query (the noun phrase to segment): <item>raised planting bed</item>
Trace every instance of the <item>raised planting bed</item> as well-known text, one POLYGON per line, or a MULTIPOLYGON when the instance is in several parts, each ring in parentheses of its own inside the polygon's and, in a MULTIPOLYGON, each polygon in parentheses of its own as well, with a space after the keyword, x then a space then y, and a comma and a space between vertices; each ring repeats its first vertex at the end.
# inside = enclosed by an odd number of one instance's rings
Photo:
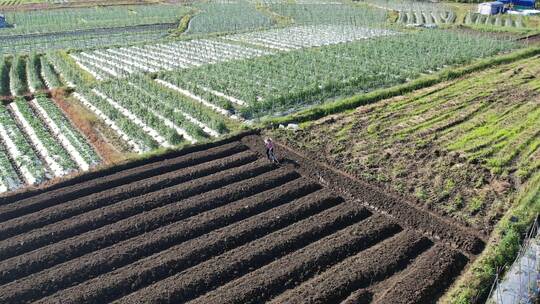
POLYGON ((178 303, 259 303, 263 302, 334 303, 342 300, 348 303, 366 303, 400 296, 412 303, 427 303, 440 295, 484 243, 474 233, 415 206, 406 200, 386 193, 379 189, 333 171, 279 146, 277 152, 283 163, 278 167, 265 159, 261 136, 243 135, 214 145, 196 146, 185 152, 175 152, 142 161, 136 166, 125 166, 96 173, 96 179, 88 178, 31 194, 17 202, 7 200, 0 208, 1 223, 0 256, 0 302, 11 303, 139 303, 143 302, 178 303))

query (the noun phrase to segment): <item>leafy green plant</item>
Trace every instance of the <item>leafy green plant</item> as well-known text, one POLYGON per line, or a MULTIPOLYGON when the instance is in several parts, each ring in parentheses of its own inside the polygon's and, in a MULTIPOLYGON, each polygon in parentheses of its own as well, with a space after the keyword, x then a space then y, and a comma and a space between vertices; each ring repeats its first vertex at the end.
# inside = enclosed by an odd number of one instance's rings
POLYGON ((57 88, 63 86, 59 76, 56 72, 52 66, 47 60, 45 56, 40 56, 40 61, 41 69, 43 77, 47 84, 50 88, 57 88))
POLYGON ((17 96, 23 95, 28 92, 28 88, 26 78, 26 57, 18 56, 13 59, 9 76, 10 76, 10 87, 12 95, 17 96))
POLYGON ((35 91, 44 89, 44 84, 42 80, 40 75, 41 67, 41 61, 38 55, 34 53, 28 56, 27 60, 26 69, 27 81, 29 89, 31 88, 31 91, 35 91))
POLYGON ((10 58, 3 57, 0 61, 0 96, 6 96, 11 95, 10 90, 10 82, 9 78, 11 66, 11 62, 10 58))

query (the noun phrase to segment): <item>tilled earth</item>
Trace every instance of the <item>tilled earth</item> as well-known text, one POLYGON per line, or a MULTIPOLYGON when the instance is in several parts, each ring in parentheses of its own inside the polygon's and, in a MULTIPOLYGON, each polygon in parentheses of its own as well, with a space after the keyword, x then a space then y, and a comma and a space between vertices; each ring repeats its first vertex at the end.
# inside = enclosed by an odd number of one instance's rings
POLYGON ((146 161, 82 178, 46 190, 15 194, 0 199, 0 303, 9 303, 258 303, 433 303, 474 256, 482 250, 484 243, 476 234, 391 194, 306 158, 284 146, 276 147, 282 164, 276 167, 264 158, 262 139, 256 135, 244 135, 146 161))

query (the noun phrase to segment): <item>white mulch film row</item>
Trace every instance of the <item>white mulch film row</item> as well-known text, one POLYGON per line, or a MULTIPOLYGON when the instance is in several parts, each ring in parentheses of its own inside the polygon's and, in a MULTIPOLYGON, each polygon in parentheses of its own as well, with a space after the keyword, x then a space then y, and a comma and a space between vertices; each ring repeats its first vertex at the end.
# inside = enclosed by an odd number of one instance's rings
POLYGON ((48 150, 42 141, 36 133, 33 128, 27 120, 20 111, 16 103, 13 102, 7 107, 11 108, 12 112, 21 125, 23 130, 32 144, 45 162, 45 163, 55 177, 60 177, 71 172, 68 168, 64 168, 53 158, 48 150))
MULTIPOLYGON (((156 111, 152 109, 148 108, 149 111, 159 119, 168 127, 174 130, 185 139, 191 143, 193 144, 198 142, 197 141, 197 140, 191 136, 188 132, 167 118, 156 111)), ((136 88, 137 89, 141 90, 143 89, 139 88, 134 84, 130 82, 128 84, 136 88)), ((185 113, 180 113, 184 115, 185 117, 185 113)))
POLYGON ((43 69, 40 69, 40 75, 44 82, 45 86, 49 89, 53 89, 53 85, 52 87, 51 82, 47 76, 44 72, 43 69))
POLYGON ((6 192, 11 190, 15 190, 21 187, 22 183, 18 176, 17 171, 13 167, 9 159, 6 151, 0 146, 0 193, 6 192))
POLYGON ((301 26, 246 33, 231 35, 224 37, 226 39, 261 46, 282 51, 291 51, 297 49, 330 45, 350 42, 377 37, 397 34, 395 32, 387 30, 344 25, 316 25, 314 26, 301 26))
POLYGON ((173 146, 163 137, 159 134, 159 132, 149 126, 145 123, 138 117, 130 111, 122 106, 117 102, 107 96, 98 90, 96 89, 92 89, 92 92, 102 99, 106 101, 113 107, 139 127, 161 146, 166 147, 171 147, 173 146))
POLYGON ((17 91, 14 85, 15 84, 15 80, 14 79, 10 79, 9 84, 9 86, 10 92, 12 96, 18 96, 17 91))
POLYGON ((120 138, 126 142, 131 147, 134 152, 138 153, 142 153, 148 150, 148 148, 141 145, 135 141, 122 130, 109 116, 96 107, 85 98, 82 94, 78 93, 73 93, 73 96, 76 98, 86 107, 101 119, 114 131, 118 134, 120 138))
MULTIPOLYGON (((66 77, 58 67, 51 61, 47 61, 50 63, 54 70, 57 74, 68 87, 72 88, 76 88, 76 85, 66 77)), ((77 63, 79 66, 81 65, 77 63)), ((73 56, 72 57, 73 59, 73 56)))
POLYGON ((192 99, 198 102, 220 114, 221 114, 236 120, 241 120, 237 115, 231 114, 231 112, 216 105, 206 100, 199 96, 198 96, 187 90, 179 87, 175 85, 161 79, 156 79, 155 81, 160 84, 179 93, 192 99))
MULTIPOLYGON (((104 80, 108 77, 106 73, 101 69, 97 68, 96 65, 81 55, 70 54, 70 55, 75 61, 78 66, 85 71, 89 73, 95 78, 98 80, 104 80)), ((110 72, 114 74, 114 75, 119 76, 113 71, 110 72)))
POLYGON ((78 150, 74 146, 66 136, 64 132, 68 133, 71 130, 61 129, 60 127, 50 116, 48 112, 44 109, 36 99, 31 101, 31 104, 36 110, 43 119, 49 129, 54 135, 70 156, 81 170, 86 171, 90 169, 90 164, 86 161, 78 150))
POLYGON ((6 108, 0 110, 0 137, 10 157, 14 162, 23 179, 28 184, 33 185, 45 180, 45 170, 38 157, 34 153, 20 130, 19 130, 14 121, 9 115, 6 108))
POLYGON ((200 127, 206 133, 213 137, 219 137, 220 135, 220 133, 209 127, 205 124, 198 120, 192 116, 188 114, 177 109, 175 109, 175 112, 179 113, 185 117, 188 120, 194 124, 200 127))
POLYGON ((29 68, 30 66, 27 61, 26 67, 25 65, 26 73, 26 80, 28 87, 29 92, 33 94, 36 92, 36 88, 33 85, 31 79, 30 81, 30 76, 29 76, 31 72, 29 68))
MULTIPOLYGON (((189 121, 194 124, 201 128, 204 132, 213 137, 219 137, 220 133, 214 130, 207 125, 195 118, 189 114, 174 107, 173 111, 181 115, 189 121)), ((154 114, 164 121, 166 125, 174 129, 187 140, 192 143, 196 143, 198 141, 189 134, 189 133, 182 128, 178 126, 157 112, 153 111, 154 114)), ((128 83, 132 86, 148 95, 151 95, 148 92, 132 83, 128 83)), ((169 107, 169 105, 160 100, 160 104, 164 107, 169 107)))
POLYGON ((221 92, 216 91, 206 87, 199 87, 203 90, 217 96, 225 99, 231 102, 240 106, 245 106, 248 104, 244 101, 231 96, 229 96, 221 92))
POLYGON ((198 40, 183 41, 152 45, 127 47, 70 54, 81 68, 88 72, 98 80, 104 80, 111 77, 121 77, 138 72, 156 72, 162 70, 168 70, 190 68, 207 64, 211 64, 272 54, 270 50, 263 50, 215 40, 202 39, 198 40))

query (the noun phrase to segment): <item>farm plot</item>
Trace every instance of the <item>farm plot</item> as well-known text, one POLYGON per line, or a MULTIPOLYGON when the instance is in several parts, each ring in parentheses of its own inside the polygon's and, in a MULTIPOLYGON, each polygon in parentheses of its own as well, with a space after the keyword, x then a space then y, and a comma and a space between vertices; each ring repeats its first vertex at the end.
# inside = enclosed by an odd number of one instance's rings
POLYGON ((452 24, 456 21, 457 15, 451 8, 444 4, 425 1, 401 0, 390 1, 380 0, 369 0, 366 2, 375 7, 387 10, 398 11, 398 16, 397 23, 413 25, 431 24, 452 24))
POLYGON ((195 39, 196 40, 99 50, 71 54, 72 58, 76 60, 80 67, 90 73, 98 80, 103 80, 113 77, 125 77, 130 74, 192 68, 208 64, 213 64, 235 60, 248 59, 272 54, 276 51, 291 51, 297 49, 337 44, 395 34, 394 32, 381 29, 374 29, 352 26, 303 26, 249 33, 224 36, 225 40, 195 39), (246 45, 239 45, 234 42, 240 42, 246 45))
POLYGON ((163 72, 158 75, 160 79, 180 88, 197 87, 196 95, 204 99, 204 95, 213 95, 212 99, 240 100, 245 106, 239 107, 238 112, 248 119, 261 117, 269 114, 278 115, 344 95, 351 95, 403 83, 416 78, 424 73, 430 73, 446 66, 465 63, 477 58, 496 54, 517 47, 514 42, 494 39, 486 36, 470 36, 466 34, 435 30, 388 36, 382 38, 329 46, 319 48, 278 53, 272 56, 265 56, 249 60, 235 61, 198 67, 177 72, 163 72))
MULTIPOLYGON (((385 184, 402 194, 415 198, 419 204, 459 219, 478 229, 489 233, 496 222, 512 204, 513 193, 520 191, 532 180, 538 180, 540 169, 540 99, 538 91, 540 84, 536 77, 540 71, 537 57, 490 70, 464 79, 443 84, 405 96, 395 98, 369 106, 359 108, 355 113, 342 115, 314 122, 302 132, 276 132, 275 136, 290 139, 290 145, 311 155, 317 155, 332 165, 364 179, 385 184)), ((531 186, 535 192, 539 188, 531 186)))
POLYGON ((308 1, 293 3, 288 3, 288 1, 281 1, 281 3, 266 3, 271 11, 279 16, 290 19, 290 22, 297 25, 319 25, 323 24, 330 25, 365 26, 372 27, 383 26, 387 18, 387 14, 385 10, 366 6, 367 5, 354 5, 337 1, 330 1, 326 2, 316 1, 308 1))
POLYGON ((142 153, 161 146, 165 147, 187 143, 194 143, 218 137, 238 128, 238 124, 211 109, 205 105, 162 85, 145 75, 123 79, 116 79, 101 83, 91 90, 81 90, 74 95, 82 104, 100 118, 124 140, 131 148, 133 152, 142 153))
POLYGON ((347 178, 311 163, 306 159, 284 151, 278 151, 299 165, 275 166, 263 158, 258 135, 244 135, 235 138, 174 153, 92 179, 84 179, 74 184, 27 196, 15 202, 15 197, 6 197, 0 201, 0 261, 0 301, 12 303, 34 302, 41 303, 150 303, 234 303, 238 301, 252 303, 289 299, 294 303, 334 303, 365 294, 377 301, 388 297, 395 284, 403 285, 401 303, 423 303, 438 296, 482 246, 482 241, 462 228, 384 194, 380 190, 353 180, 348 180, 349 191, 341 192, 340 187, 347 178), (422 286, 409 283, 427 276, 431 279, 422 286), (345 288, 331 288, 332 283, 345 288), (325 179, 326 187, 317 182, 325 179), (311 283, 321 288, 308 288, 311 283))
POLYGON ((490 15, 486 16, 469 11, 465 17, 464 24, 469 25, 473 25, 491 27, 514 27, 521 28, 525 27, 525 21, 523 16, 517 15, 519 16, 503 15, 502 14, 496 15, 490 15))
POLYGON ((260 32, 255 32, 226 36, 225 39, 237 41, 282 51, 289 51, 302 48, 315 47, 337 44, 351 42, 359 40, 391 35, 398 34, 389 30, 365 28, 353 26, 337 26, 319 25, 317 26, 309 26, 293 27, 260 32))
POLYGON ((11 96, 19 96, 36 94, 47 90, 62 86, 58 75, 52 66, 41 56, 34 54, 24 56, 4 57, 2 62, 0 62, 0 69, 2 77, 0 83, 0 96, 6 97, 11 96))
POLYGON ((402 24, 413 25, 430 25, 439 24, 437 25, 446 24, 453 24, 456 20, 456 14, 452 11, 428 11, 408 10, 399 11, 397 22, 402 24))
POLYGON ((2 192, 19 188, 25 184, 36 185, 52 178, 60 177, 79 170, 86 170, 99 163, 100 159, 82 136, 73 127, 57 107, 54 102, 44 96, 40 96, 30 102, 20 98, 6 105, 1 106, 0 134, 2 170, 2 178, 0 185, 2 192))
POLYGON ((74 88, 78 86, 87 86, 94 81, 92 74, 89 73, 84 70, 85 68, 80 66, 71 56, 65 52, 51 52, 43 56, 50 64, 50 68, 57 73, 59 79, 69 87, 74 88))
POLYGON ((68 0, 1 0, 0 2, 0 6, 5 6, 9 7, 10 6, 14 6, 28 4, 48 3, 55 3, 68 2, 68 0))
POLYGON ((8 152, 12 161, 15 165, 20 173, 22 179, 28 184, 34 184, 42 182, 46 179, 46 168, 29 142, 25 137, 22 131, 16 123, 15 119, 11 115, 7 107, 3 106, 0 109, 0 117, 1 121, 0 130, 0 137, 5 148, 8 152))
POLYGON ((209 64, 213 64, 233 60, 244 59, 271 54, 270 51, 207 39, 202 39, 140 46, 72 53, 71 55, 83 69, 93 75, 96 79, 101 80, 113 77, 124 77, 130 74, 144 72, 156 72, 162 70, 184 69, 209 64))
POLYGON ((189 11, 185 5, 158 5, 122 6, 99 6, 88 8, 77 8, 46 10, 24 11, 19 12, 15 11, 5 13, 7 23, 14 27, 2 29, 2 35, 8 34, 13 35, 43 33, 66 32, 70 32, 78 30, 93 29, 112 28, 154 24, 175 23, 179 21, 181 17, 189 11))
POLYGON ((8 35, 0 36, 0 40, 7 42, 0 47, 0 54, 10 54, 14 53, 21 54, 37 52, 44 52, 62 49, 75 49, 80 50, 90 48, 108 47, 118 45, 133 44, 161 40, 169 34, 169 30, 175 28, 175 24, 163 24, 159 25, 152 25, 125 27, 108 29, 103 29, 83 30, 72 32, 51 33, 30 35, 8 35))
POLYGON ((213 33, 234 32, 267 28, 272 26, 276 23, 268 16, 259 11, 254 4, 249 3, 242 1, 237 2, 223 3, 216 2, 200 3, 193 4, 199 11, 190 21, 186 33, 189 34, 202 34, 213 33))

